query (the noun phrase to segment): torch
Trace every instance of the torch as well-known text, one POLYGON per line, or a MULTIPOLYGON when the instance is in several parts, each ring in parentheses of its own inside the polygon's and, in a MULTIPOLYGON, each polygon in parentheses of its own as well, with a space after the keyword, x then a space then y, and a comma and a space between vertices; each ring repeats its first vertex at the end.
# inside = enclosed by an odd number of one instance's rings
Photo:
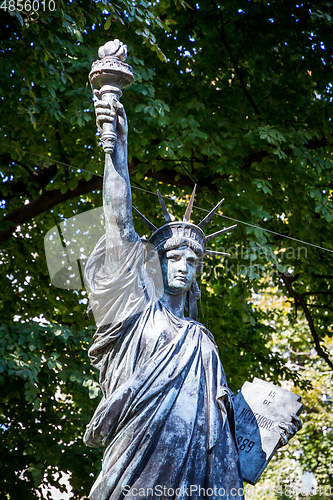
MULTIPOLYGON (((131 85, 134 81, 133 68, 125 63, 127 52, 127 46, 117 39, 113 40, 100 47, 98 53, 100 60, 94 61, 89 76, 90 83, 97 97, 103 101, 108 103, 112 110, 114 101, 119 99, 122 95, 122 89, 131 85)), ((104 151, 111 154, 114 150, 117 139, 116 129, 117 123, 116 114, 112 123, 104 122, 101 138, 104 151)))

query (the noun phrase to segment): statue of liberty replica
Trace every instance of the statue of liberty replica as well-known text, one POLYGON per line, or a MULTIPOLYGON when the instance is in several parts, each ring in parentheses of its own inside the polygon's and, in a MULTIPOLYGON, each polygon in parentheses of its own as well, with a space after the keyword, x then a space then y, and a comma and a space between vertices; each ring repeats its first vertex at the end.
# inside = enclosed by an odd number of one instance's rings
MULTIPOLYGON (((95 89, 97 122, 105 153, 103 196, 106 232, 97 244, 86 265, 85 278, 90 294, 89 307, 95 318, 97 329, 89 355, 94 366, 98 368, 103 396, 87 429, 84 439, 87 446, 104 447, 102 469, 90 493, 90 500, 152 499, 174 500, 243 499, 243 480, 235 432, 233 395, 229 389, 213 336, 197 319, 196 303, 200 293, 196 279, 202 268, 207 242, 228 229, 206 236, 203 230, 220 204, 197 225, 190 222, 194 192, 182 221, 173 221, 159 193, 159 199, 166 223, 158 229, 144 216, 139 214, 152 232, 148 242, 143 242, 133 228, 131 191, 127 161, 127 122, 125 110, 119 100, 121 89, 133 83, 132 68, 125 63, 126 47, 116 39, 99 49, 100 60, 93 63, 90 80, 95 89)), ((286 440, 298 430, 295 422, 284 431, 286 440)))

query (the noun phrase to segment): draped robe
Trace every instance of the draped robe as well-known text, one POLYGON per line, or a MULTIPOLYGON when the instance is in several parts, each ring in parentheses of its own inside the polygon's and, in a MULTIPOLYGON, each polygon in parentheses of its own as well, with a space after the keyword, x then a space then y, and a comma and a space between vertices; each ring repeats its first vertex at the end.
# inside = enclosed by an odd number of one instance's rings
POLYGON ((153 282, 145 270, 142 245, 139 239, 123 257, 117 272, 111 275, 105 272, 105 236, 100 240, 86 265, 85 279, 90 292, 90 306, 97 324, 97 330, 89 354, 92 363, 100 372, 100 383, 103 396, 86 431, 84 439, 87 445, 95 447, 104 446, 102 470, 90 493, 90 500, 152 499, 183 500, 190 498, 196 500, 243 499, 243 486, 235 435, 232 394, 228 388, 213 336, 203 325, 193 320, 177 318, 158 300, 153 282))

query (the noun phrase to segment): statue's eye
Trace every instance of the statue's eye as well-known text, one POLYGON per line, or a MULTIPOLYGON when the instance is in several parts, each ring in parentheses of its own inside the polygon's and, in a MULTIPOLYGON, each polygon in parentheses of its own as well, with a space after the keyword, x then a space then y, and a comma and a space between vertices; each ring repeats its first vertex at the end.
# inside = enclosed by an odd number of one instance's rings
POLYGON ((176 254, 171 254, 167 256, 167 258, 168 260, 177 261, 180 259, 180 256, 176 254))

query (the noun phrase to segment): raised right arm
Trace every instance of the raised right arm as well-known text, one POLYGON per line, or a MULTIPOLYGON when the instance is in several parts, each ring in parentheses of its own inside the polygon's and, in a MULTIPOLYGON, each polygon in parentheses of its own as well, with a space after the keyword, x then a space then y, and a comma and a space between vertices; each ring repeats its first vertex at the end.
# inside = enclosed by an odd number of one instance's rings
POLYGON ((131 189, 128 170, 127 155, 127 120, 125 111, 123 105, 115 100, 112 107, 106 102, 99 100, 95 104, 97 119, 97 125, 101 131, 104 122, 111 122, 117 118, 117 140, 113 154, 105 153, 105 166, 103 184, 103 204, 106 223, 106 273, 113 273, 119 269, 119 264, 123 259, 123 255, 130 251, 138 237, 134 230, 132 216, 132 206, 131 189))

